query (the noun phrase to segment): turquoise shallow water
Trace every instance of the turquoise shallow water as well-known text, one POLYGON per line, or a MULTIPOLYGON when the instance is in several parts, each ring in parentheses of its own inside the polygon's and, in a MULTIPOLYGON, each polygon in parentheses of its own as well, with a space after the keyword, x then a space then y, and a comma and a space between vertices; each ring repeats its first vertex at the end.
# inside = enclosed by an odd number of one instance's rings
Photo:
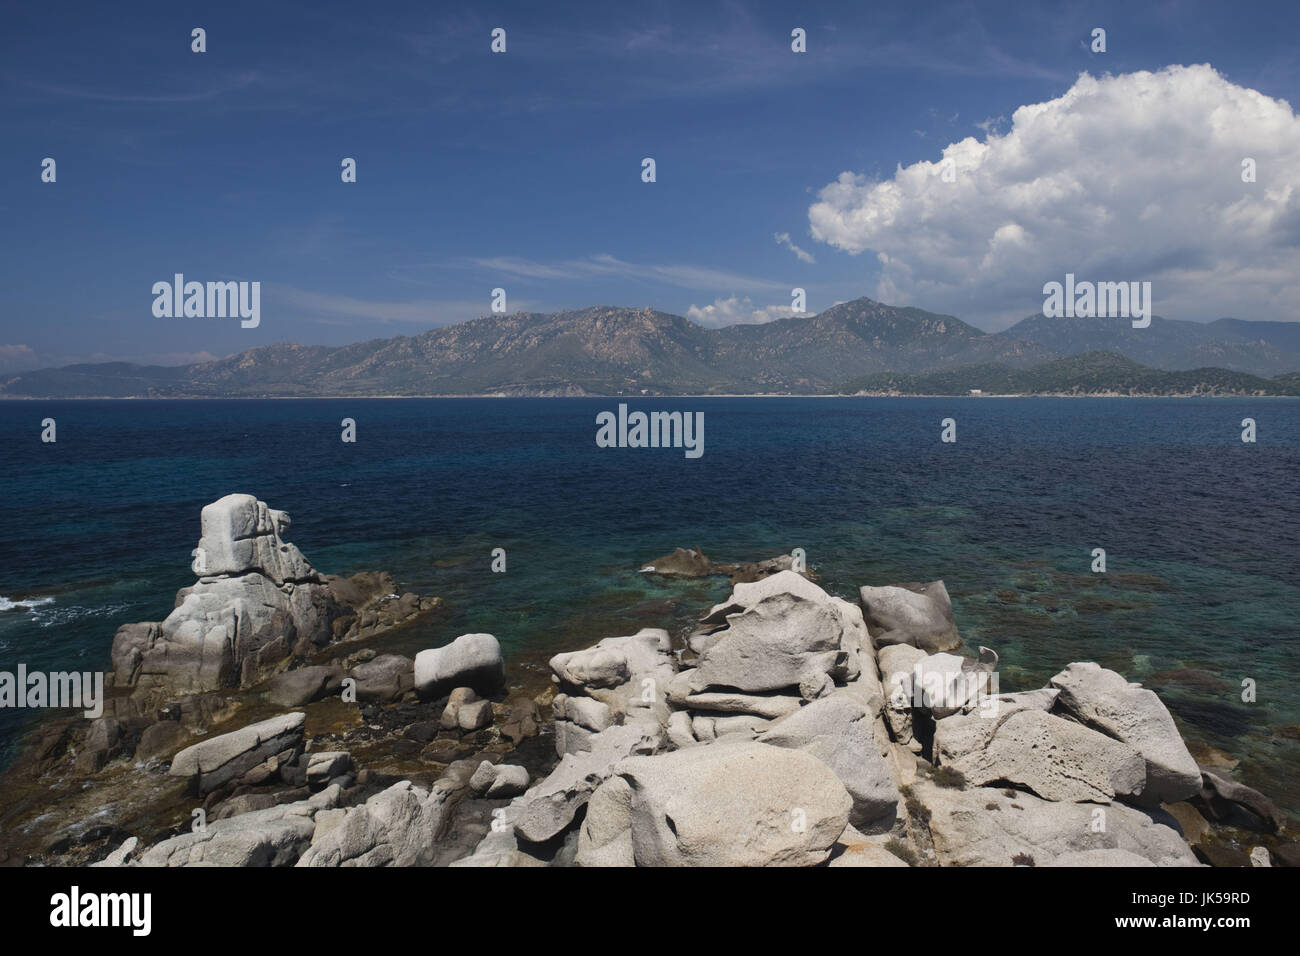
MULTIPOLYGON (((201 505, 233 491, 252 493, 293 516, 289 536, 323 572, 391 569, 402 587, 445 597, 451 614, 393 639, 406 652, 474 629, 494 632, 517 663, 651 624, 683 630, 700 610, 727 593, 724 580, 669 584, 640 575, 636 568, 677 546, 700 546, 715 560, 757 559, 802 546, 827 589, 851 597, 859 584, 944 578, 966 643, 998 649, 1004 689, 1038 686, 1070 660, 1093 659, 1161 692, 1188 735, 1242 759, 1241 778, 1300 811, 1300 666, 1295 621, 1300 605, 1300 402, 1284 400, 984 399, 671 399, 630 402, 633 408, 705 412, 705 455, 690 461, 677 449, 597 449, 595 415, 618 402, 594 399, 127 402, 7 402, 0 411, 0 669, 103 667, 117 625, 166 616, 176 589, 187 584, 201 505), (48 415, 58 421, 58 444, 41 445, 39 422, 48 415), (959 424, 956 444, 939 443, 940 420, 951 415, 959 424), (1108 574, 1089 572, 1093 547, 1107 549, 1108 574), (507 549, 508 573, 490 573, 490 550, 507 549), (343 417, 358 421, 358 443, 338 441, 343 417), (1258 421, 1259 443, 1240 442, 1243 417, 1258 421), (1257 681, 1258 702, 1240 701, 1242 679, 1257 681)), ((3 712, 0 739, 13 740, 14 713, 3 712)))

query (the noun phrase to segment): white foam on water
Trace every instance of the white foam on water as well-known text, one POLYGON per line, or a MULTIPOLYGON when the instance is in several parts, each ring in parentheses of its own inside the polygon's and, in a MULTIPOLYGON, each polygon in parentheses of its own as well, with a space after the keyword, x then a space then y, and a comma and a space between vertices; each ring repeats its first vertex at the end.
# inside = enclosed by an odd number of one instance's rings
POLYGON ((16 601, 6 597, 0 596, 0 612, 18 609, 28 610, 53 603, 54 599, 50 597, 22 599, 16 601))

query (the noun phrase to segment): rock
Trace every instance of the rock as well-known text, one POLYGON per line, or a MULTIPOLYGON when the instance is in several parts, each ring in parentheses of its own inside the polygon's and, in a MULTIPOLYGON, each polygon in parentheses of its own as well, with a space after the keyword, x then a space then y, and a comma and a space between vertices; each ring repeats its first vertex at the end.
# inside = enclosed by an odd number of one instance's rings
POLYGON ((675 749, 696 745, 698 742, 694 736, 692 728, 692 721, 690 715, 684 711, 679 711, 672 714, 666 726, 668 741, 671 747, 675 749))
POLYGON ((553 699, 554 727, 557 757, 572 752, 587 751, 591 749, 591 737, 614 724, 611 707, 602 702, 588 697, 559 694, 553 699))
POLYGON ((579 832, 578 852, 574 862, 583 867, 635 867, 635 856, 632 838, 631 806, 632 794, 631 786, 624 777, 614 776, 602 783, 593 793, 588 803, 585 817, 579 832))
POLYGON ((589 752, 592 747, 592 739, 596 734, 570 721, 558 720, 553 725, 555 737, 555 751, 557 756, 562 758, 566 754, 572 753, 589 752))
POLYGON ((1042 688, 1036 690, 1004 694, 994 695, 993 702, 990 706, 997 714, 1011 710, 1034 709, 1047 712, 1051 710, 1060 692, 1055 688, 1042 688))
POLYGON ((914 708, 922 707, 938 720, 977 705, 989 692, 989 673, 974 662, 956 655, 941 653, 924 656, 913 665, 911 684, 905 687, 914 708))
POLYGON ((814 865, 825 861, 847 825, 853 802, 833 772, 820 760, 804 752, 744 741, 686 749, 652 757, 631 757, 619 764, 615 773, 630 784, 630 826, 635 864, 639 866, 729 866, 814 865))
POLYGON ((175 609, 160 623, 125 624, 115 635, 112 654, 116 686, 136 686, 136 693, 148 699, 254 684, 294 653, 296 646, 321 647, 333 638, 332 620, 342 612, 330 590, 297 548, 281 539, 289 524, 288 516, 247 495, 229 495, 205 507, 201 515, 202 534, 195 559, 199 582, 178 592, 175 609))
POLYGON ((553 681, 571 697, 582 696, 590 697, 607 705, 614 720, 624 717, 633 720, 651 718, 663 725, 671 712, 667 702, 667 690, 676 673, 676 660, 668 633, 663 629, 645 628, 633 635, 607 638, 584 650, 557 655, 550 660, 553 681))
POLYGON ((490 696, 500 690, 504 683, 504 664, 499 643, 491 634, 463 634, 444 647, 424 650, 418 653, 415 660, 415 686, 420 695, 428 699, 434 699, 457 687, 469 687, 481 694, 490 696))
POLYGON ((313 817, 319 812, 337 806, 342 791, 335 785, 304 801, 277 806, 209 822, 202 831, 186 833, 166 840, 149 849, 140 859, 140 866, 192 866, 196 865, 241 867, 293 865, 310 844, 315 828, 313 817))
POLYGON ((1202 843, 1211 832, 1211 826, 1191 802, 1179 802, 1171 804, 1166 804, 1161 807, 1175 819, 1186 841, 1190 844, 1202 843))
POLYGON ((103 860, 90 864, 91 867, 100 867, 105 868, 126 866, 139 841, 133 836, 127 839, 115 850, 110 852, 103 860))
POLYGON ((1041 865, 1049 867, 1140 867, 1144 868, 1155 867, 1155 863, 1143 856, 1123 849, 1093 849, 1064 853, 1041 865))
POLYGON ((529 698, 521 697, 507 701, 507 715, 498 728, 503 738, 516 746, 526 739, 538 735, 540 724, 540 713, 536 703, 529 698))
POLYGON ((830 598, 824 590, 801 575, 791 571, 778 573, 751 583, 737 584, 728 600, 712 608, 700 621, 701 625, 710 628, 722 627, 730 616, 740 614, 770 597, 780 594, 789 594, 817 604, 827 603, 830 598))
POLYGON ((513 803, 494 812, 491 828, 470 855, 449 863, 453 867, 546 867, 547 862, 521 850, 513 824, 518 808, 513 803))
MULTIPOLYGON (((784 571, 792 571, 794 565, 793 556, 789 554, 783 554, 775 557, 752 563, 743 563, 727 568, 717 568, 729 572, 730 583, 733 587, 738 584, 755 582, 784 571)), ((806 574, 802 571, 795 573, 806 574)))
POLYGON ((1277 844, 1270 849, 1273 865, 1279 867, 1300 867, 1300 843, 1290 842, 1277 844))
MULTIPOLYGON (((714 687, 732 688, 746 692, 774 691, 797 686, 805 679, 828 674, 841 662, 844 627, 840 617, 823 602, 815 602, 786 592, 771 595, 741 613, 729 617, 727 626, 702 654, 695 669, 691 673, 691 691, 698 692, 714 687)), ((805 581, 789 571, 749 586, 754 587, 788 577, 805 581)))
POLYGON ((475 702, 479 699, 472 689, 463 687, 454 689, 449 696, 448 702, 443 711, 440 718, 440 728, 446 730, 454 730, 459 729, 460 725, 459 711, 464 704, 475 702))
POLYGON ((584 752, 566 754, 549 776, 518 798, 514 827, 519 836, 533 844, 547 841, 567 828, 598 786, 609 777, 618 761, 632 754, 652 754, 663 745, 663 730, 651 721, 639 721, 635 723, 615 726, 593 736, 591 750, 584 752))
POLYGON ((398 587, 388 572, 360 572, 347 577, 324 574, 323 578, 338 603, 358 611, 375 603, 380 599, 396 593, 398 587))
POLYGON ((828 865, 833 868, 856 867, 909 867, 908 863, 891 852, 880 841, 879 837, 873 839, 862 834, 850 824, 832 849, 832 857, 828 865))
POLYGON ((667 577, 677 577, 694 578, 707 576, 711 573, 711 563, 698 547, 693 550, 678 548, 670 554, 654 560, 641 568, 643 573, 652 573, 667 577))
POLYGON ((1257 846, 1252 849, 1249 855, 1250 862, 1253 867, 1272 867, 1268 851, 1264 846, 1257 846))
POLYGON ((350 753, 343 751, 332 751, 330 752, 313 752, 304 755, 306 762, 306 784, 312 787, 324 786, 335 778, 348 772, 354 767, 350 753))
POLYGON ((339 692, 344 673, 338 666, 304 666, 277 675, 269 682, 268 697, 271 703, 285 708, 302 706, 339 692))
POLYGON ((95 774, 106 765, 109 756, 107 751, 101 750, 83 750, 77 756, 74 762, 74 773, 80 776, 89 776, 95 774))
POLYGON ((190 735, 178 720, 162 720, 151 725, 143 731, 136 749, 134 759, 138 762, 144 762, 155 757, 164 757, 172 753, 189 739, 190 735))
POLYGON ((288 530, 290 519, 285 512, 271 509, 251 495, 232 494, 204 507, 201 513, 201 536, 198 547, 203 556, 198 568, 201 576, 241 575, 253 571, 260 572, 277 585, 319 579, 297 547, 283 541, 281 536, 288 530))
POLYGON ((305 715, 301 712, 294 712, 247 726, 239 730, 202 741, 178 752, 172 760, 169 775, 188 778, 191 786, 203 795, 247 774, 269 760, 295 757, 302 750, 305 715))
POLYGON ((835 683, 829 675, 824 673, 806 676, 800 681, 799 688, 800 697, 806 701, 813 701, 831 694, 835 688, 835 683))
POLYGON ((528 789, 529 777, 527 769, 521 766, 505 764, 494 764, 489 761, 483 761, 470 779, 469 786, 474 793, 493 799, 513 797, 523 794, 528 789))
POLYGON ((1253 865, 1250 857, 1244 852, 1238 849, 1210 844, 1199 844, 1191 848, 1197 858, 1209 866, 1219 868, 1249 868, 1253 865))
POLYGON ((859 593, 864 616, 877 648, 885 645, 904 644, 917 647, 929 653, 948 652, 961 644, 955 623, 950 599, 942 580, 926 584, 910 583, 894 586, 877 587, 863 586, 859 593))
POLYGON ((723 691, 695 693, 691 691, 692 674, 690 670, 683 670, 675 677, 668 687, 668 698, 674 705, 696 711, 751 714, 768 719, 777 719, 800 710, 803 702, 799 696, 772 694, 748 694, 732 691, 723 691))
POLYGON ((928 655, 920 649, 904 644, 881 647, 876 655, 885 697, 884 716, 897 742, 905 746, 914 745, 919 752, 920 744, 914 743, 913 726, 913 671, 916 665, 928 655))
POLYGON ((1147 780, 1142 795, 1143 801, 1151 805, 1188 799, 1201 791, 1201 774, 1179 733, 1168 711, 1155 693, 1136 684, 1130 684, 1119 674, 1102 668, 1095 663, 1073 663, 1050 680, 1051 686, 1061 690, 1055 706, 1082 722, 1137 749, 1146 762, 1147 780))
POLYGON ((556 719, 568 720, 594 733, 602 731, 612 725, 612 714, 608 705, 594 699, 585 697, 569 697, 565 695, 558 695, 555 700, 554 706, 556 719))
POLYGON ((493 709, 490 701, 483 700, 471 703, 463 704, 459 707, 457 716, 459 729, 463 732, 473 732, 491 726, 493 722, 493 709))
POLYGON ((267 809, 280 805, 281 801, 277 800, 275 794, 265 793, 248 793, 235 796, 222 801, 211 809, 209 813, 209 819, 216 820, 226 819, 234 816, 267 809))
POLYGON ((997 717, 985 717, 977 712, 950 716, 937 722, 934 740, 935 762, 960 772, 969 784, 982 786, 1004 781, 1029 790, 1046 800, 1109 802, 1117 796, 1130 797, 1140 793, 1146 781, 1145 761, 1134 748, 1074 722, 1031 708, 1008 711, 1005 707, 997 717))
POLYGON ((401 781, 368 799, 363 805, 349 808, 341 820, 334 820, 329 828, 314 837, 296 865, 301 867, 320 866, 420 866, 429 864, 436 853, 436 845, 444 820, 447 792, 435 786, 431 791, 426 791, 407 781, 401 781))
POLYGON ((887 830, 893 827, 899 795, 888 767, 878 747, 873 731, 873 718, 860 703, 845 696, 835 695, 814 701, 797 712, 774 723, 757 738, 759 742, 804 751, 819 759, 834 771, 853 800, 849 823, 857 829, 887 830))
POLYGON ((356 683, 356 700, 362 703, 385 703, 395 701, 414 687, 413 663, 409 657, 393 654, 385 654, 354 667, 349 675, 356 683))
POLYGON ((1046 865, 1068 852, 1102 849, 1121 849, 1143 857, 1158 866, 1195 866, 1195 857, 1174 828, 1158 823, 1143 811, 1117 803, 1104 807, 1072 802, 1048 802, 1026 792, 1008 796, 1000 789, 982 787, 959 790, 919 781, 910 787, 913 800, 928 812, 928 829, 940 866, 1011 866, 1013 858, 1023 854, 1032 857, 1036 866, 1046 865), (1104 826, 1097 826, 1098 814, 1104 814, 1104 826))
POLYGON ((1285 817, 1271 801, 1259 792, 1211 769, 1201 767, 1202 785, 1197 802, 1211 819, 1227 823, 1231 823, 1267 832, 1278 832, 1285 824, 1285 817))

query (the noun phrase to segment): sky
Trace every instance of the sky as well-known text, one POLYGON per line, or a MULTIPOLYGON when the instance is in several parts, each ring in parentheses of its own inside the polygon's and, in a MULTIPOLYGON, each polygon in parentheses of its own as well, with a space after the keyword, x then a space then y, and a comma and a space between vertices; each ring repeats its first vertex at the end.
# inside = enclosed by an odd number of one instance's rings
POLYGON ((493 288, 505 289, 507 310, 550 311, 596 305, 649 306, 713 326, 790 316, 791 289, 804 288, 809 314, 860 296, 952 314, 992 332, 1040 309, 1048 280, 1152 281, 1156 313, 1172 318, 1297 320, 1300 285, 1300 124, 1291 108, 1300 93, 1300 3, 1286 2, 956 3, 270 3, 0 3, 0 373, 90 360, 182 364, 282 341, 334 345, 419 332, 489 313, 493 288), (233 318, 155 317, 152 286, 181 272, 188 281, 259 281, 261 323, 249 329, 233 318), (356 182, 341 181, 343 159, 356 160, 356 182), (793 29, 806 31, 806 53, 791 50, 793 29), (491 51, 493 29, 505 29, 505 53, 491 51), (193 28, 205 30, 206 52, 192 51, 193 28), (42 182, 44 159, 55 159, 55 182, 42 182), (1094 29, 1105 29, 1106 52, 1092 50, 1094 29), (655 159, 655 182, 643 182, 644 158, 655 159), (1243 160, 1254 160, 1255 182, 1242 182, 1243 160))

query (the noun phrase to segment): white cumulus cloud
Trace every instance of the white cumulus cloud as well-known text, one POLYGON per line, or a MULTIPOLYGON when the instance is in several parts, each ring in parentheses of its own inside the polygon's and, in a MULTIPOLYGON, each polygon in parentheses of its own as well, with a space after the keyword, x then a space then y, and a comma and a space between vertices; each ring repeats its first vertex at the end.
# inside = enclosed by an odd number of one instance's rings
POLYGON ((850 253, 874 252, 882 268, 875 298, 974 318, 995 329, 1041 308, 1043 284, 1072 272, 1083 281, 1152 281, 1155 312, 1173 318, 1210 319, 1226 315, 1272 319, 1295 318, 1300 274, 1300 121, 1287 102, 1235 84, 1206 64, 1104 77, 1082 74, 1061 98, 1017 108, 1006 131, 949 144, 938 162, 919 161, 878 182, 847 171, 821 190, 809 211, 812 237, 850 253), (1242 163, 1248 157, 1257 163, 1257 182, 1242 182, 1242 163), (944 181, 944 165, 955 171, 955 181, 944 181))
POLYGON ((687 311, 686 318, 706 327, 715 328, 739 324, 763 324, 777 319, 790 317, 794 314, 790 305, 755 306, 749 298, 732 297, 728 298, 717 298, 713 303, 702 307, 692 304, 687 311))

